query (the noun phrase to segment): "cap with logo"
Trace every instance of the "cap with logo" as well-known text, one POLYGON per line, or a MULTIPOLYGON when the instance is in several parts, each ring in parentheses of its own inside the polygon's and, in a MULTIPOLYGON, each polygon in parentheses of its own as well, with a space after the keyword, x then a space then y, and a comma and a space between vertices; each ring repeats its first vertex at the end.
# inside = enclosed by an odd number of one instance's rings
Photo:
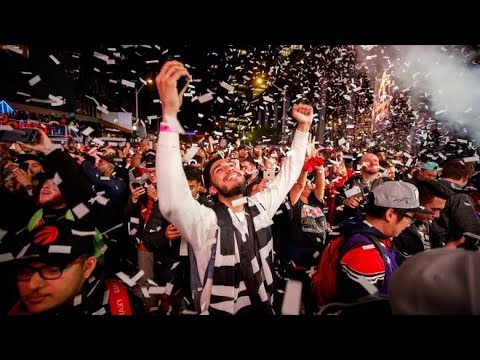
POLYGON ((418 212, 432 215, 435 213, 422 206, 420 206, 418 189, 411 183, 400 181, 387 181, 375 188, 372 192, 374 196, 374 205, 381 207, 398 209, 401 210, 418 212))

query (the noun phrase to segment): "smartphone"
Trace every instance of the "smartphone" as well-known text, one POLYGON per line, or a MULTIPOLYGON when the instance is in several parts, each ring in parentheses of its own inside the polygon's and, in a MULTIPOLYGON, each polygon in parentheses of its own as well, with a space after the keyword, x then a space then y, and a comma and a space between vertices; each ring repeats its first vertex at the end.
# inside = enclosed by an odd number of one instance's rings
POLYGON ((36 139, 38 133, 36 129, 27 128, 25 129, 2 130, 0 130, 0 142, 14 142, 19 141, 25 143, 33 143, 36 139))
POLYGON ((183 76, 179 78, 177 82, 177 90, 179 94, 183 89, 187 83, 188 81, 188 80, 187 76, 183 76))
POLYGON ((137 182, 133 182, 132 185, 133 188, 136 189, 142 186, 141 184, 137 182))
POLYGON ((266 169, 264 170, 263 171, 263 177, 264 179, 273 180, 273 179, 275 176, 275 170, 273 169, 266 169))

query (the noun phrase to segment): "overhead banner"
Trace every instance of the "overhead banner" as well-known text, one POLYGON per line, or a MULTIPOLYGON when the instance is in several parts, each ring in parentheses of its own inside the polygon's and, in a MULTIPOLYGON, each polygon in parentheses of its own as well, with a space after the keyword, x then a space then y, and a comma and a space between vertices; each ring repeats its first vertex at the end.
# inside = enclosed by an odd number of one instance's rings
POLYGON ((383 130, 386 126, 386 120, 388 120, 389 114, 389 106, 392 99, 391 90, 391 82, 390 75, 388 75, 386 71, 384 71, 380 80, 375 81, 375 89, 373 107, 372 119, 371 132, 377 132, 383 130))

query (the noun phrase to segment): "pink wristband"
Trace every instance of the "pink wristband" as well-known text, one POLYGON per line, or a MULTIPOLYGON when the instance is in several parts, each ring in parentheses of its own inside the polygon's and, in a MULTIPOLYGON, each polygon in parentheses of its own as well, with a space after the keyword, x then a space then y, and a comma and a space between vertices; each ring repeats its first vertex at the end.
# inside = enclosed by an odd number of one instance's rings
POLYGON ((160 132, 172 132, 172 130, 169 124, 165 122, 161 122, 160 125, 160 132))

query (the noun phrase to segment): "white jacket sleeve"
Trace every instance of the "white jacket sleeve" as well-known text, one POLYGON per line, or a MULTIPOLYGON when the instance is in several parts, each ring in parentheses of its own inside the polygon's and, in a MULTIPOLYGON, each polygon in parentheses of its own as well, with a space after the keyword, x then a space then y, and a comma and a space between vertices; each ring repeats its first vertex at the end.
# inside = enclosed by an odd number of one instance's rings
POLYGON ((279 207, 297 180, 303 167, 309 134, 304 132, 296 131, 291 146, 291 155, 287 157, 279 172, 271 182, 268 187, 253 196, 258 201, 264 206, 270 218, 274 216, 279 207))
POLYGON ((168 220, 181 232, 183 237, 190 243, 194 251, 205 250, 209 239, 214 237, 217 226, 217 220, 215 212, 211 209, 200 204, 192 197, 185 175, 182 165, 179 142, 179 134, 170 132, 160 132, 157 146, 156 157, 156 166, 158 201, 160 211, 163 216, 168 220))

